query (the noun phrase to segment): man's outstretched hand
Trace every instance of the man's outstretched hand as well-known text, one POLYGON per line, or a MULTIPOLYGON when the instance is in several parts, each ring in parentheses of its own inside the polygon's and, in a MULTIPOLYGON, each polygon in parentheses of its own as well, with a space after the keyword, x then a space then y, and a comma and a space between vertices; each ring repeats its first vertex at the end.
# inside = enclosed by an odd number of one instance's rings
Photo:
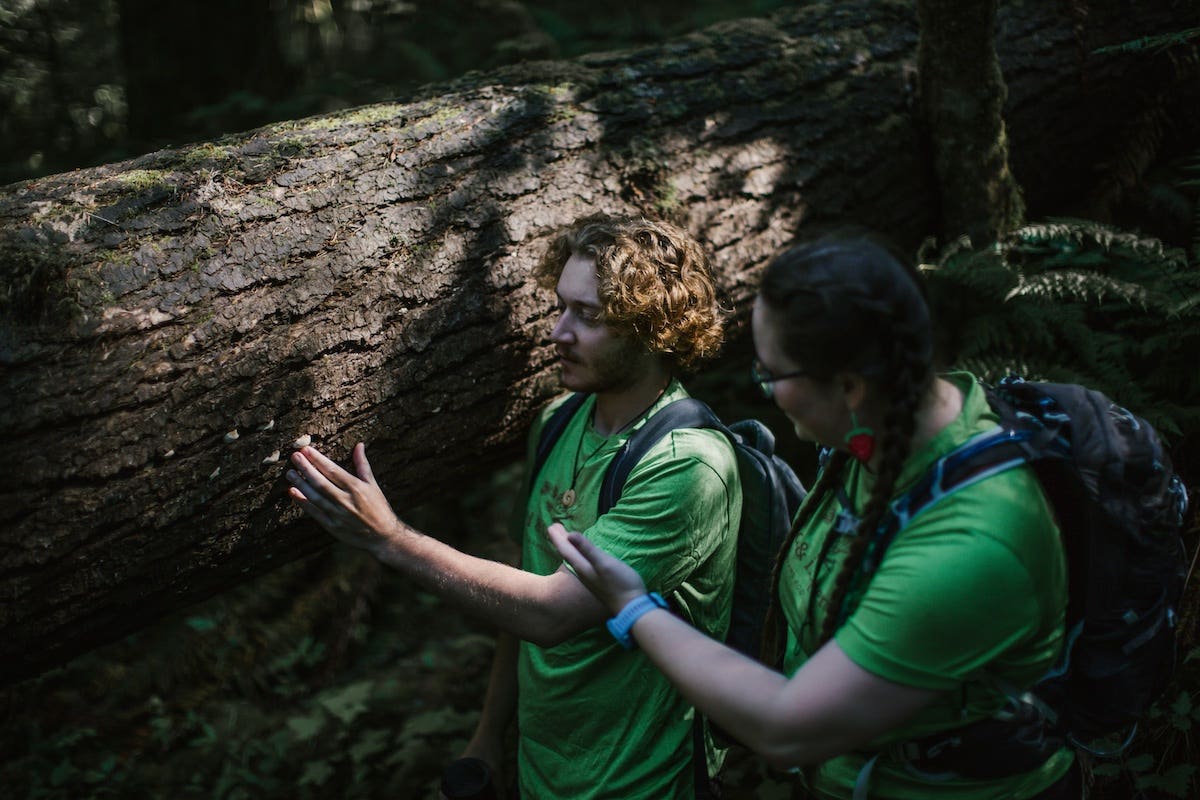
POLYGON ((290 455, 293 467, 286 476, 291 485, 289 495, 293 501, 327 531, 345 543, 377 554, 402 525, 376 482, 365 454, 365 446, 361 441, 355 445, 352 456, 356 475, 347 471, 311 446, 305 446, 290 455))

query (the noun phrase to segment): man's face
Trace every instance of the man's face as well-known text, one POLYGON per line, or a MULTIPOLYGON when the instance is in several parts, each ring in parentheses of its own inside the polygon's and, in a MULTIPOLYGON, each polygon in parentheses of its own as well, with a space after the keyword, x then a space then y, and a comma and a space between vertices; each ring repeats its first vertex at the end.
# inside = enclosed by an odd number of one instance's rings
POLYGON ((594 259, 572 254, 566 263, 556 286, 559 310, 559 317, 550 337, 557 351, 564 387, 573 391, 600 393, 618 392, 630 386, 646 367, 649 354, 635 339, 615 333, 606 323, 598 292, 598 283, 594 259))

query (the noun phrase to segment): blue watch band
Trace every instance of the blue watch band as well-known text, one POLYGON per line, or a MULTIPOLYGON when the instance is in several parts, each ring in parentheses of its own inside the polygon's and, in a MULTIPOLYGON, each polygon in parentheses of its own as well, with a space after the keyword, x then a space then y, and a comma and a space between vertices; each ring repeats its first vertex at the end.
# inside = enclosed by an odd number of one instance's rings
POLYGON ((608 620, 606 624, 609 631, 620 644, 627 649, 632 649, 635 644, 631 635, 632 626, 646 613, 656 608, 668 609, 668 605, 664 598, 657 592, 652 592, 636 598, 628 603, 616 616, 608 620))

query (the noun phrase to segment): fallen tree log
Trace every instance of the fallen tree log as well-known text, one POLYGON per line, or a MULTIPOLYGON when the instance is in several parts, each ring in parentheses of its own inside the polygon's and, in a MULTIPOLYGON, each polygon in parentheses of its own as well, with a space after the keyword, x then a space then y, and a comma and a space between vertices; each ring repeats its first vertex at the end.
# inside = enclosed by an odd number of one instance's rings
MULTIPOLYGON (((512 457, 532 412, 557 390, 546 338, 552 302, 525 279, 548 236, 584 211, 645 211, 676 219, 711 243, 724 293, 744 313, 760 265, 793 237, 827 222, 861 221, 912 245, 935 226, 937 196, 913 96, 917 34, 915 9, 902 2, 845 2, 801 7, 771 18, 724 24, 656 48, 470 75, 415 101, 272 125, 250 133, 0 189, 0 428, 11 463, 0 479, 0 681, 19 679, 329 542, 287 505, 282 474, 292 443, 305 436, 338 458, 357 440, 369 441, 375 472, 400 510, 440 494, 512 457)), ((1123 108, 1136 108, 1142 78, 1136 59, 1080 59, 1080 48, 1173 28, 1170 2, 1140 5, 1136 32, 1122 11, 1094 12, 1083 27, 1052 4, 1017 4, 1001 10, 999 51, 1009 88, 1007 115, 1014 166, 1033 209, 1109 154, 1123 108)))

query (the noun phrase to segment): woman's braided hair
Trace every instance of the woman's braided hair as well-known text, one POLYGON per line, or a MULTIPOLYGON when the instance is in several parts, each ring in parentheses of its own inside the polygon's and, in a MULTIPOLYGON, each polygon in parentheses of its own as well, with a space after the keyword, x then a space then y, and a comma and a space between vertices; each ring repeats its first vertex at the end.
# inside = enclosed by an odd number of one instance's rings
MULTIPOLYGON (((872 535, 887 509, 899 474, 910 451, 918 409, 933 381, 931 319, 916 270, 868 235, 842 235, 795 247, 773 261, 765 271, 760 290, 761 299, 782 327, 780 341, 784 353, 814 381, 830 381, 840 371, 861 374, 875 391, 887 394, 889 402, 878 439, 882 454, 878 474, 851 543, 849 553, 835 581, 828 613, 821 628, 819 644, 827 642, 837 629, 848 588, 863 559, 872 535)), ((783 562, 799 531, 805 527, 828 493, 836 490, 850 457, 843 451, 834 451, 806 500, 777 558, 773 574, 772 601, 767 628, 769 635, 777 633, 778 597, 783 562)), ((824 559, 835 536, 827 536, 819 561, 824 559)), ((781 643, 768 641, 769 653, 775 655, 781 643)))

